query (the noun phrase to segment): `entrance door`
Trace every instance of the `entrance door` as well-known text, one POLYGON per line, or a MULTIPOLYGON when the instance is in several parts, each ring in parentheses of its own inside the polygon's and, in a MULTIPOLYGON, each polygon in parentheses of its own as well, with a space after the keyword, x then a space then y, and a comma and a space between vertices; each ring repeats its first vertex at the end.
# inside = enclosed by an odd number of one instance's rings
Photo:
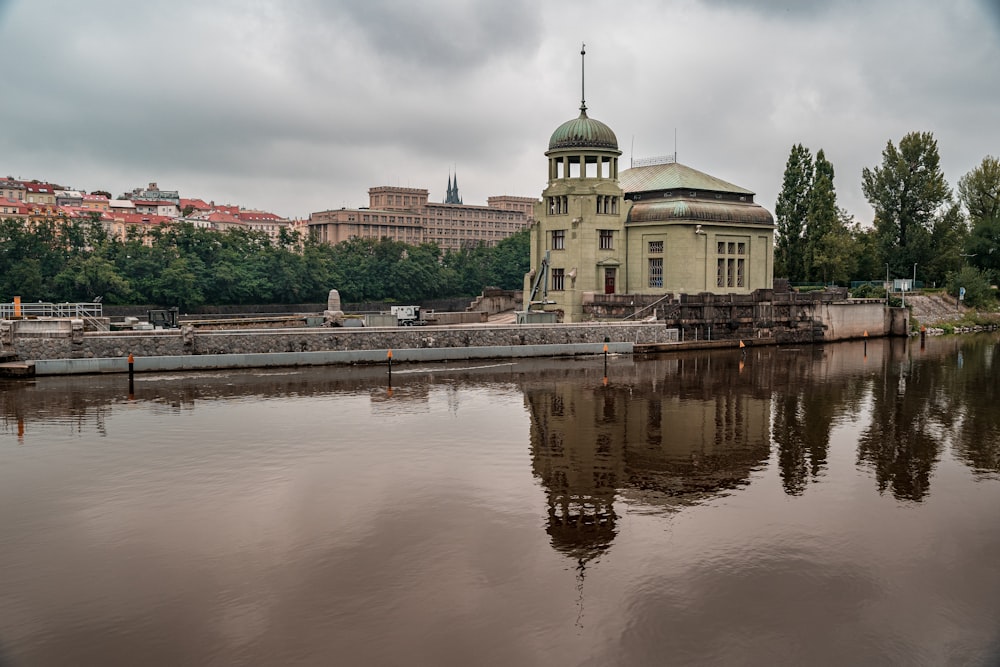
POLYGON ((615 294, 615 288, 616 268, 605 268, 604 281, 605 285, 604 290, 604 294, 615 294))

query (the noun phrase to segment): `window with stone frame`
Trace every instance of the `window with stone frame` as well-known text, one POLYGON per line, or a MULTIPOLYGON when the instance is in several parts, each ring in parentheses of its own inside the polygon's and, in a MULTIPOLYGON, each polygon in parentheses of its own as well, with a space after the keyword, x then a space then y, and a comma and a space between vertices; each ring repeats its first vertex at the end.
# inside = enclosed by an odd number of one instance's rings
POLYGON ((599 230, 599 249, 604 250, 609 250, 613 249, 613 230, 599 230))
POLYGON ((558 230, 552 230, 551 235, 551 248, 554 250, 565 250, 565 230, 560 229, 558 230))

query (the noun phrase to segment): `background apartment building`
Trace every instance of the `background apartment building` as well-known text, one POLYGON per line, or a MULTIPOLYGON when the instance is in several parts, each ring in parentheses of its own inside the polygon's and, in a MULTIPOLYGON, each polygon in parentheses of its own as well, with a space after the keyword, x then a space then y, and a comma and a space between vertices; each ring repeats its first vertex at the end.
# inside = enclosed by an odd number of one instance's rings
POLYGON ((428 202, 428 189, 381 186, 369 188, 369 208, 328 210, 310 214, 307 225, 312 238, 325 243, 335 244, 352 238, 389 239, 409 244, 434 243, 444 250, 456 250, 481 244, 492 246, 527 226, 532 219, 533 207, 537 200, 531 197, 501 196, 489 196, 487 206, 463 204, 458 196, 457 185, 452 186, 450 177, 448 195, 443 203, 428 202))

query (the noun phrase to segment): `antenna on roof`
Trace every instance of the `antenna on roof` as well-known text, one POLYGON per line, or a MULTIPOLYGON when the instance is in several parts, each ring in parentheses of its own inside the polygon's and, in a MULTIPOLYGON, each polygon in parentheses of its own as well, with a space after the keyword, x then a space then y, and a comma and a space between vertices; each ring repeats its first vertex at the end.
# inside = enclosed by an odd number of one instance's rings
POLYGON ((586 116, 585 91, 585 43, 581 43, 581 105, 580 110, 582 116, 586 116))
POLYGON ((675 138, 674 136, 675 142, 674 161, 676 164, 678 155, 677 146, 677 129, 675 126, 675 138))
POLYGON ((630 167, 631 169, 634 165, 634 135, 632 135, 631 145, 630 150, 630 167))

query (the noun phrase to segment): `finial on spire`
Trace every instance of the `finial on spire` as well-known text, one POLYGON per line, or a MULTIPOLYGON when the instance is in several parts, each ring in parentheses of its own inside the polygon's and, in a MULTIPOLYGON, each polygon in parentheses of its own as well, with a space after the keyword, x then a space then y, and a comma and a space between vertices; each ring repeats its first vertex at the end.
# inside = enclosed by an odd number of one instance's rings
POLYGON ((580 106, 581 116, 586 116, 585 91, 585 43, 581 43, 581 108, 580 106))

